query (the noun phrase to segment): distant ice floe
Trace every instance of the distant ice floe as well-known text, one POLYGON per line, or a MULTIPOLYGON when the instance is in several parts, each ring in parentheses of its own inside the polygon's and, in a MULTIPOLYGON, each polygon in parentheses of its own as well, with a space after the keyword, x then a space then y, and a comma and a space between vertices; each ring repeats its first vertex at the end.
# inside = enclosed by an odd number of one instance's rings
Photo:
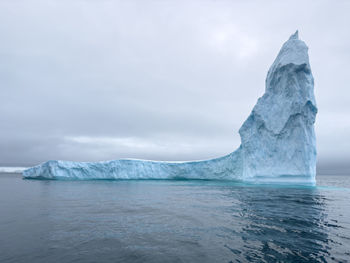
POLYGON ((26 167, 0 167, 0 173, 21 173, 28 168, 26 167))

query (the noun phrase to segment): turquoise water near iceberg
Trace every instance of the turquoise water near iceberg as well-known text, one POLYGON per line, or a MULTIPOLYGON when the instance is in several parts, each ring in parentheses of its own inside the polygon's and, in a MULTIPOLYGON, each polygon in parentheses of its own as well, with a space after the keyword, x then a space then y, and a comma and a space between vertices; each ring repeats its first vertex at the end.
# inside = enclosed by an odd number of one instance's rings
POLYGON ((165 181, 152 180, 148 181, 69 181, 23 180, 20 174, 0 174, 0 262, 348 262, 350 258, 350 176, 317 176, 317 187, 257 185, 234 182, 177 180, 165 181))

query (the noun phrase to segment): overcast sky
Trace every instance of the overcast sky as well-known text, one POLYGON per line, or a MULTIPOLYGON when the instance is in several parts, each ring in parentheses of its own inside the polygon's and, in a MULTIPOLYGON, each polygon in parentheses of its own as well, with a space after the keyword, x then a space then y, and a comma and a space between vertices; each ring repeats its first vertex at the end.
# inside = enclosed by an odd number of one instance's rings
POLYGON ((60 0, 54 1, 0 0, 0 165, 31 165, 51 159, 83 161, 95 161, 130 157, 161 160, 181 160, 204 159, 226 154, 239 147, 240 141, 238 131, 259 97, 263 95, 266 74, 284 41, 298 28, 301 39, 309 46, 310 61, 315 81, 315 94, 319 110, 316 121, 316 130, 319 162, 346 160, 350 155, 350 79, 350 1, 142 1, 60 0))

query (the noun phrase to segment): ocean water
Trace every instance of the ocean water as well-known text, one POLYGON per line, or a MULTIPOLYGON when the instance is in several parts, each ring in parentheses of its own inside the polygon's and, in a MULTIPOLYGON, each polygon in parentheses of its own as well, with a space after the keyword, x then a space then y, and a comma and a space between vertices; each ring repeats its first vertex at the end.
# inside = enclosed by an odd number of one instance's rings
POLYGON ((155 180, 143 181, 61 181, 23 180, 20 174, 4 174, 0 175, 0 262, 190 262, 350 262, 350 176, 317 176, 317 187, 254 185, 233 182, 205 181, 159 181, 155 180))

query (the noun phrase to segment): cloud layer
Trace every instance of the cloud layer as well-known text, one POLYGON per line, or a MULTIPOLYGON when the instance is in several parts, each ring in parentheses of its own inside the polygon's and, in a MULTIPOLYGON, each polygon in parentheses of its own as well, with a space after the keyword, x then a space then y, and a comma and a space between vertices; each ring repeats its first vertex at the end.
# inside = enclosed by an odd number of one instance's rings
POLYGON ((349 64, 350 58, 349 1, 319 1, 315 2, 295 1, 185 1, 58 1, 0 1, 0 165, 31 165, 51 159, 60 159, 82 161, 94 161, 127 157, 164 160, 179 160, 202 159, 223 155, 236 149, 240 142, 238 130, 249 114, 259 96, 263 94, 266 74, 283 42, 298 28, 301 36, 310 48, 310 59, 315 79, 315 92, 319 110, 316 126, 319 160, 341 160, 350 155, 349 88, 349 64))

